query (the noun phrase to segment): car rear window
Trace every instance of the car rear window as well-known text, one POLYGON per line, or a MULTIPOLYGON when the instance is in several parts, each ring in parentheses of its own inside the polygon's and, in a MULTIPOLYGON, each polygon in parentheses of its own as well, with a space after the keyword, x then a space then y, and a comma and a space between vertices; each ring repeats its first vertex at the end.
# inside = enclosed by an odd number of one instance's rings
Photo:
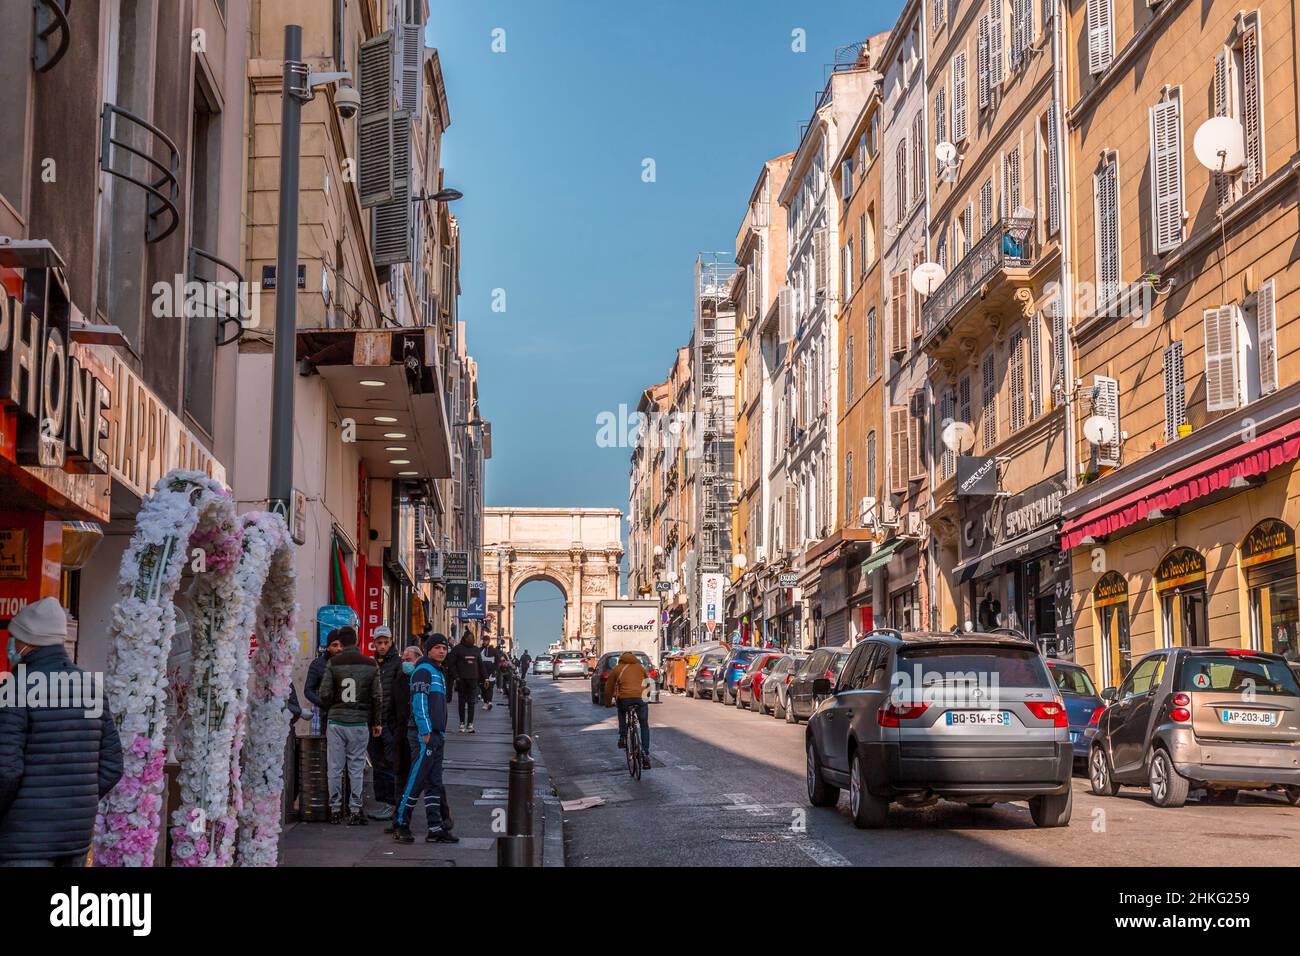
POLYGON ((1184 661, 1178 683, 1178 690, 1190 692, 1206 691, 1223 694, 1244 694, 1249 692, 1290 696, 1300 696, 1300 686, 1294 673, 1285 662, 1263 657, 1241 656, 1224 653, 1218 654, 1188 656, 1184 661))
POLYGON ((573 651, 571 652, 563 652, 556 656, 561 660, 581 660, 584 656, 581 652, 573 651))
POLYGON ((1064 693, 1085 696, 1096 696, 1096 690, 1086 671, 1078 667, 1049 666, 1049 670, 1058 688, 1064 693))
POLYGON ((980 683, 1011 687, 1054 688, 1043 660, 1035 650, 1007 647, 963 647, 935 646, 907 649, 899 654, 898 669, 922 687, 980 683), (917 682, 917 670, 921 676, 917 682))
POLYGON ((835 654, 830 666, 834 673, 838 677, 848 659, 849 655, 847 652, 839 652, 835 654))

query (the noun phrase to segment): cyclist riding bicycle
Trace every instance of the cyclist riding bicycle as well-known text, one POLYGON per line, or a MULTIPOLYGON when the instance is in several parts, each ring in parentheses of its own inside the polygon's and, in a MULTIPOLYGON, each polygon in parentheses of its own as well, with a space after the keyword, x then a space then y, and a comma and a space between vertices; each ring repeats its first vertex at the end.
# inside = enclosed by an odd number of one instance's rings
POLYGON ((633 653, 624 652, 606 679, 603 696, 605 707, 617 702, 619 732, 618 747, 624 750, 627 746, 628 710, 636 709, 640 732, 642 767, 647 769, 651 766, 649 755, 650 751, 649 710, 645 695, 648 684, 646 670, 633 653))

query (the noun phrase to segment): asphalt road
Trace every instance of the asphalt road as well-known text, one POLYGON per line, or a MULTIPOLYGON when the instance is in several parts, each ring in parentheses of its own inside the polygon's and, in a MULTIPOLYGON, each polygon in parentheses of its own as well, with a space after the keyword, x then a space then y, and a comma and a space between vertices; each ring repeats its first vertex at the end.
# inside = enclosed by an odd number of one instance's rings
POLYGON ((1081 776, 1075 778, 1073 818, 1069 828, 1036 829, 1024 804, 1000 804, 985 810, 945 802, 923 809, 892 808, 888 827, 878 831, 856 831, 848 815, 846 793, 835 810, 814 808, 807 803, 804 780, 804 724, 796 726, 710 701, 667 696, 650 707, 653 765, 637 782, 627 775, 623 752, 617 749, 615 711, 592 705, 587 680, 533 677, 534 729, 561 801, 600 798, 597 805, 564 812, 567 865, 734 866, 1004 865, 1197 866, 1295 865, 1300 862, 1300 812, 1271 795, 1241 794, 1234 806, 1189 803, 1179 810, 1155 808, 1145 790, 1125 788, 1114 798, 1094 797, 1081 776))

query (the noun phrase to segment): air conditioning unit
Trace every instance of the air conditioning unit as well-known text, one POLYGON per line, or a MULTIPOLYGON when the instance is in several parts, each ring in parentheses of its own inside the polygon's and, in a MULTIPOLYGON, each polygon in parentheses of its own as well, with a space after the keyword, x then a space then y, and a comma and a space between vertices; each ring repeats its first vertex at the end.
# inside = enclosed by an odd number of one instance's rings
POLYGON ((890 500, 887 499, 880 502, 880 520, 882 524, 890 525, 896 522, 898 517, 896 508, 890 500))
POLYGON ((765 547, 762 545, 757 545, 755 548, 755 562, 761 562, 766 560, 766 554, 765 547))
POLYGON ((903 520, 899 535, 907 537, 923 537, 925 533, 925 523, 922 515, 918 512, 914 511, 910 511, 903 516, 903 520))
POLYGON ((860 499, 859 510, 860 525, 868 525, 873 517, 873 513, 877 503, 877 499, 873 497, 865 496, 860 499))

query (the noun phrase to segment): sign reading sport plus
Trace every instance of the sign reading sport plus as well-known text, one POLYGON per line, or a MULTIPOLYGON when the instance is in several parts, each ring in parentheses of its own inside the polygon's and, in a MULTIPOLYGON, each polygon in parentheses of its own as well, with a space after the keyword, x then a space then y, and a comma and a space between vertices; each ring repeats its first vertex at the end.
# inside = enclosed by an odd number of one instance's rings
POLYGON ((706 572, 701 577, 701 594, 700 621, 706 625, 711 622, 715 624, 722 620, 723 608, 723 576, 718 573, 706 572))

